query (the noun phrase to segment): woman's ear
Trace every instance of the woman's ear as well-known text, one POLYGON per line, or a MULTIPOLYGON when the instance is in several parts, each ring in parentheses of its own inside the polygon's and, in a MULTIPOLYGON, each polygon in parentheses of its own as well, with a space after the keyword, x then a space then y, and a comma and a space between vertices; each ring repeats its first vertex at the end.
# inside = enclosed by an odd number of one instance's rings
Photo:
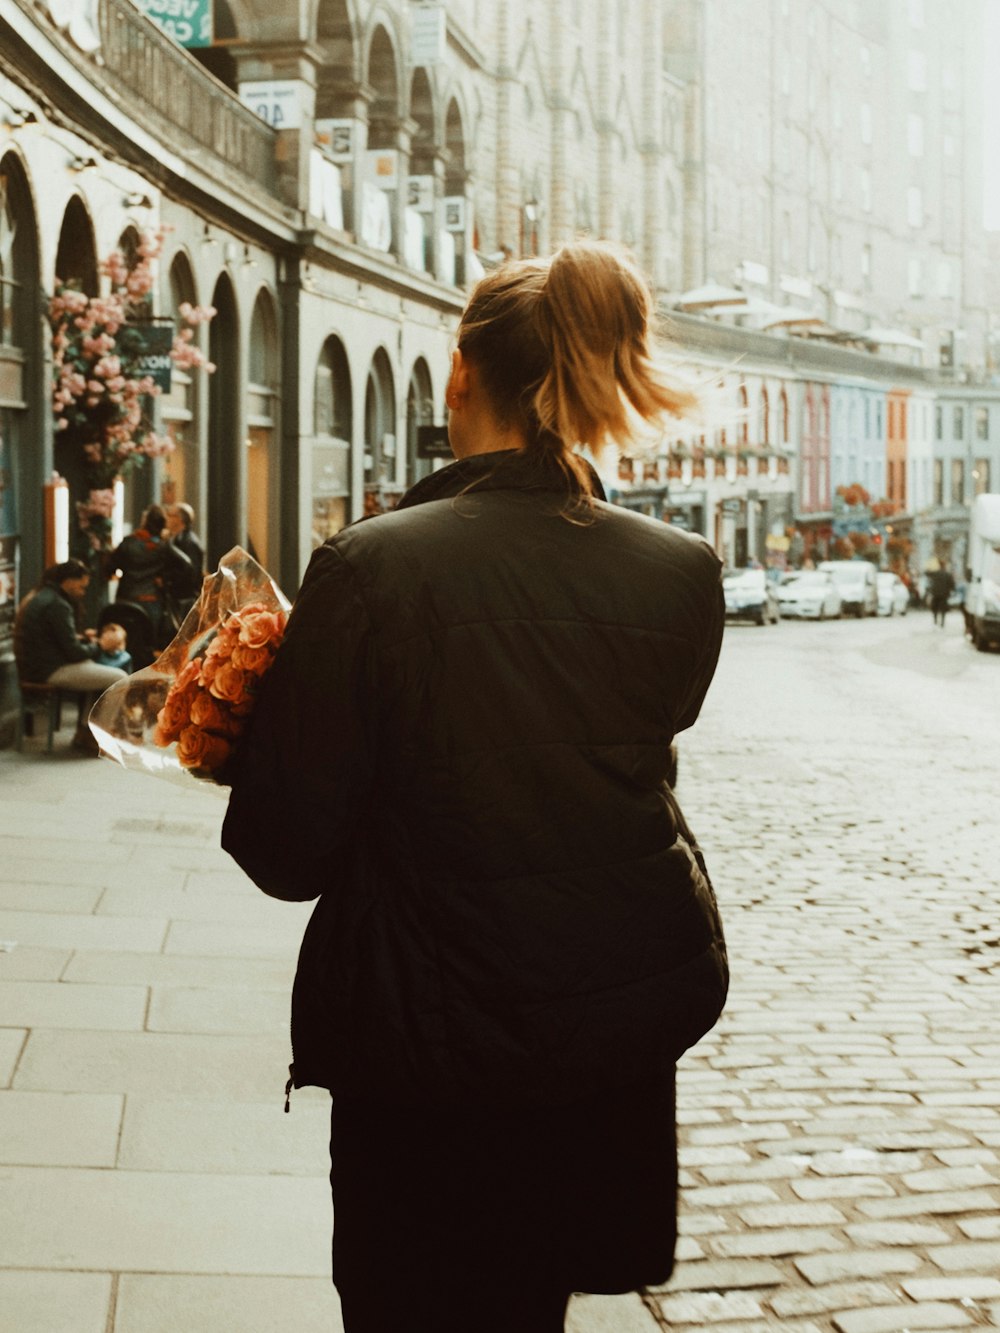
POLYGON ((460 406, 469 393, 469 366, 460 349, 455 348, 451 355, 451 370, 445 396, 446 405, 450 410, 460 406))

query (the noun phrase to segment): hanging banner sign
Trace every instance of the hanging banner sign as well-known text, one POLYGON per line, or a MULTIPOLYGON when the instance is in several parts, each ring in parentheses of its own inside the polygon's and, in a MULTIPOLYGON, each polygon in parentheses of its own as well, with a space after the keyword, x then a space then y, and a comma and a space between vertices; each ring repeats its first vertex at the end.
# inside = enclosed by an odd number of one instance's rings
POLYGON ((211 46, 213 42, 213 0, 133 0, 137 7, 158 27, 181 46, 188 48, 199 48, 211 46))
POLYGON ((175 330, 172 320, 159 323, 133 323, 128 325, 119 336, 125 356, 137 358, 140 377, 149 376, 165 394, 171 391, 173 361, 171 355, 175 330))
POLYGON ((450 445, 447 425, 423 425, 417 427, 416 453, 418 458, 425 459, 442 458, 453 459, 454 456, 450 445))
POLYGON ((411 61, 414 66, 431 66, 444 60, 446 45, 446 8, 440 4, 427 4, 412 7, 411 12, 411 61))

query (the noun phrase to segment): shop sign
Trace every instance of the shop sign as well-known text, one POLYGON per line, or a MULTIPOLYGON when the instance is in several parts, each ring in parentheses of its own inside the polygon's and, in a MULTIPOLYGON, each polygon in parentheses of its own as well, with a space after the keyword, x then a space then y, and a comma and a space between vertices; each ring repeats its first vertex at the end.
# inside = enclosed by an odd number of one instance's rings
POLYGON ((369 149, 367 153, 367 176, 369 181, 381 190, 392 191, 396 189, 398 184, 398 172, 399 158, 398 151, 393 149, 369 149))
POLYGON ((443 458, 452 459, 453 455, 450 445, 447 425, 424 425, 417 427, 416 453, 418 458, 423 459, 443 458))
POLYGON ((171 355, 175 330, 173 322, 168 321, 153 323, 130 323, 124 332, 124 351, 137 359, 140 377, 149 376, 164 394, 171 391, 173 361, 171 355))
POLYGON ((18 539, 16 535, 0 536, 0 657, 12 652, 14 624, 17 610, 17 559, 18 539))
POLYGON ((443 201, 444 207, 444 225, 446 230, 450 232, 464 232, 466 228, 466 198, 462 195, 446 196, 443 201))
POLYGON ((337 163, 346 163, 352 161, 355 120, 348 118, 322 118, 315 121, 315 137, 318 145, 325 155, 337 163))
POLYGON ((306 85, 303 80, 266 80, 239 83, 239 96, 241 101, 275 130, 299 129, 302 125, 302 109, 306 85))
POLYGON ((213 17, 212 0, 133 0, 136 4, 157 27, 181 46, 188 48, 199 48, 211 46, 213 42, 213 17))
POLYGON ((408 177, 407 205, 422 214, 429 214, 434 212, 435 184, 435 177, 431 175, 412 175, 408 177))
POLYGON ((739 498, 730 498, 721 501, 721 509, 724 514, 739 515, 742 503, 739 498))
POLYGON ((411 8, 411 61, 414 66, 430 66, 441 62, 445 59, 446 39, 446 8, 440 4, 422 4, 411 8))

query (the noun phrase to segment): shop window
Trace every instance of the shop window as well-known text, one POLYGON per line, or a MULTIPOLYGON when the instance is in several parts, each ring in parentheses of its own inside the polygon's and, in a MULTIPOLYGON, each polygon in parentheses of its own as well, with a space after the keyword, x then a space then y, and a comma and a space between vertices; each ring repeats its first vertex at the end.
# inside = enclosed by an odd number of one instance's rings
POLYGON ((331 336, 325 343, 317 365, 314 388, 314 421, 312 507, 312 543, 318 546, 342 529, 350 519, 351 477, 352 395, 349 365, 343 343, 331 336))
POLYGON ((977 458, 972 475, 974 486, 974 493, 977 495, 990 492, 990 460, 986 458, 977 458))
POLYGON ((964 460, 954 458, 951 462, 951 504, 964 504, 965 492, 965 467, 964 460))
POLYGON ((985 406, 980 406, 975 409, 975 430, 976 440, 985 441, 989 439, 989 409, 985 406))
POLYGON ((964 409, 961 405, 953 408, 953 438, 957 440, 964 439, 965 428, 964 423, 964 409))
POLYGON ((940 506, 944 505, 944 464, 942 459, 935 459, 933 463, 933 484, 934 504, 940 506))
POLYGON ((249 547, 261 564, 270 569, 277 559, 276 527, 277 523, 279 477, 276 438, 277 333, 274 303, 269 293, 262 290, 256 301, 251 322, 249 354, 249 382, 247 388, 247 520, 249 547))

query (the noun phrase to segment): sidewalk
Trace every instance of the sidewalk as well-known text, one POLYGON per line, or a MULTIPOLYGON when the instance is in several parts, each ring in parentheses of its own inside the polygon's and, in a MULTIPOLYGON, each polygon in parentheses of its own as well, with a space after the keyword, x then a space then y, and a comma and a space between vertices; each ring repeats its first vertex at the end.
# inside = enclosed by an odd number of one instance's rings
MULTIPOLYGON (((0 1215, 5 1218, 0 1256, 0 1331, 25 1333, 341 1333, 339 1306, 329 1278, 331 1211, 328 1181, 329 1097, 315 1090, 295 1092, 290 1114, 283 1115, 290 989, 297 949, 312 904, 281 904, 262 895, 217 846, 225 802, 213 789, 174 787, 71 752, 66 730, 55 753, 0 751, 0 1215)), ((658 1327, 638 1296, 575 1301, 570 1327, 577 1333, 651 1333, 658 1327)))

